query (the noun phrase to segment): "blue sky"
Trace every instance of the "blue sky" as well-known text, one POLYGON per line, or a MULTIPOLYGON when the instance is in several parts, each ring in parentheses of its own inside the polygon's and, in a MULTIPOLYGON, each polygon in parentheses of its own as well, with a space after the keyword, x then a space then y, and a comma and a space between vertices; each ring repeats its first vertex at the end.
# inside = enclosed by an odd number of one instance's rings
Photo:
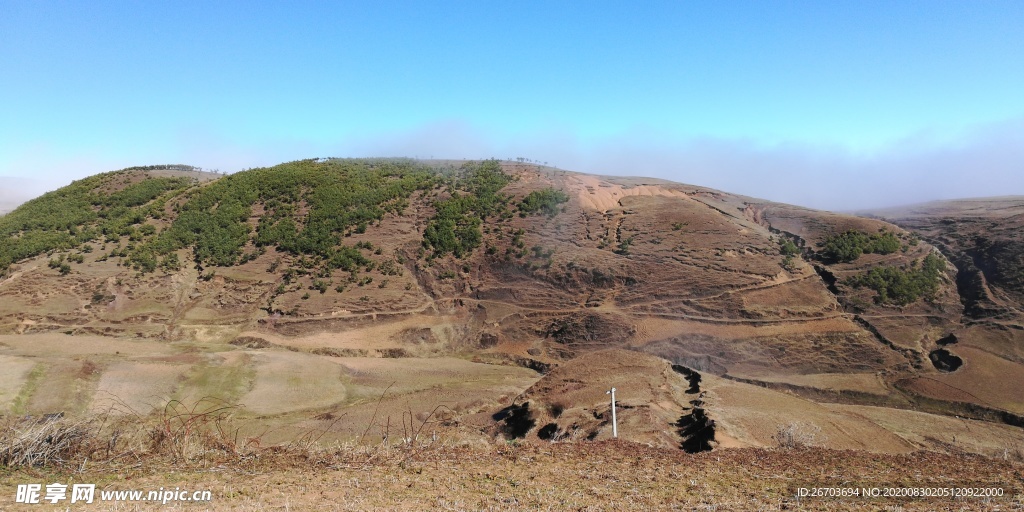
POLYGON ((655 176, 821 208, 846 209, 967 195, 1024 194, 1024 1, 599 2, 265 2, 48 2, 0 0, 0 178, 0 196, 52 188, 78 177, 132 165, 180 162, 228 171, 314 156, 528 157, 584 172, 655 176))

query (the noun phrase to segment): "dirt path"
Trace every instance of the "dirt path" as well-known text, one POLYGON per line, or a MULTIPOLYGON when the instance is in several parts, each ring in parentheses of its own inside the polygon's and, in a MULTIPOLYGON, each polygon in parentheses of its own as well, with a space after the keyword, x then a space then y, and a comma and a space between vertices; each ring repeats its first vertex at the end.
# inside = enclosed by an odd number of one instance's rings
MULTIPOLYGON (((806 274, 797 278, 790 278, 779 281, 771 281, 727 290, 711 295, 702 296, 694 298, 682 297, 676 300, 686 302, 701 302, 715 299, 730 295, 747 291, 753 291, 773 288, 796 282, 818 277, 814 274, 806 274)), ((667 302, 664 300, 654 300, 653 301, 633 302, 629 306, 656 304, 667 302)), ((673 281, 667 281, 664 283, 670 283, 673 281)))
POLYGON ((169 333, 173 332, 180 319, 196 301, 191 299, 191 293, 195 289, 198 278, 198 272, 194 269, 190 267, 183 273, 176 274, 173 286, 177 296, 173 308, 171 318, 169 319, 167 328, 169 333))

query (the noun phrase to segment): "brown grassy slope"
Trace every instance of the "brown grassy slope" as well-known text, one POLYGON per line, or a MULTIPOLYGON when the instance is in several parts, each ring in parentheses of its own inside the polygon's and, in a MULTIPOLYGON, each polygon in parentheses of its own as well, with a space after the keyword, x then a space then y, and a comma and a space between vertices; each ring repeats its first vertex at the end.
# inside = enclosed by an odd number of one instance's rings
POLYGON ((666 361, 642 353, 619 350, 603 350, 582 355, 554 369, 516 398, 517 403, 529 403, 536 426, 528 435, 529 440, 535 439, 544 426, 555 425, 557 439, 581 440, 586 439, 610 439, 612 435, 610 399, 606 392, 613 387, 617 387, 617 407, 619 432, 622 439, 670 448, 678 448, 680 439, 672 426, 697 394, 686 394, 689 384, 682 375, 672 370, 666 361))
MULTIPOLYGON (((854 356, 855 363, 878 369, 900 365, 906 356, 884 348, 843 310, 807 262, 798 260, 792 270, 783 269, 772 227, 746 209, 746 199, 715 191, 654 180, 602 178, 570 174, 527 172, 513 187, 554 185, 576 193, 561 215, 525 226, 527 247, 536 246, 553 253, 550 258, 520 262, 516 273, 503 269, 473 288, 477 298, 522 304, 541 299, 547 306, 535 308, 554 316, 545 330, 548 342, 532 348, 556 360, 590 346, 606 346, 617 338, 720 373, 735 365, 791 366, 794 373, 839 370, 846 365, 807 341, 839 338, 865 353, 854 356), (544 281, 557 283, 581 308, 556 310, 549 298, 555 291, 537 288, 544 281), (771 343, 793 347, 806 342, 801 358, 779 357, 771 352, 771 343), (627 251, 620 250, 623 240, 630 240, 627 251), (567 342, 562 344, 557 334, 565 332, 567 342)), ((524 329, 507 329, 510 337, 524 338, 524 329)), ((894 256, 908 263, 916 254, 894 256)), ((827 226, 833 216, 819 213, 827 226)))
MULTIPOLYGON (((702 373, 695 386, 683 372, 673 368, 667 361, 642 353, 618 350, 601 350, 582 355, 555 368, 514 399, 517 406, 527 405, 532 425, 522 438, 524 442, 541 442, 542 436, 553 436, 558 440, 610 439, 612 434, 610 404, 606 390, 617 387, 617 415, 620 439, 669 448, 679 448, 692 434, 681 431, 679 422, 700 407, 714 423, 710 447, 777 447, 780 433, 793 432, 804 445, 894 453, 906 453, 922 449, 944 451, 952 449, 998 457, 1006 451, 1024 450, 1019 427, 884 407, 828 403, 842 400, 850 387, 865 386, 858 380, 838 381, 842 377, 857 375, 837 374, 830 380, 819 374, 805 384, 810 388, 830 389, 835 382, 845 383, 830 401, 816 401, 790 393, 702 373)), ((461 419, 465 425, 488 426, 487 418, 471 417, 461 419)), ((507 435, 513 422, 503 420, 490 432, 507 435)), ((885 404, 884 388, 874 399, 885 404)))
MULTIPOLYGON (((12 490, 16 484, 55 481, 96 482, 101 489, 210 489, 214 501, 200 504, 175 503, 183 510, 359 510, 382 509, 427 510, 513 510, 536 509, 581 510, 675 510, 679 509, 750 510, 899 510, 1014 510, 1024 498, 1024 468, 1019 464, 972 456, 919 452, 900 456, 816 449, 785 450, 732 449, 692 456, 620 441, 605 441, 584 444, 506 445, 380 450, 372 461, 350 449, 304 456, 286 452, 210 468, 177 466, 173 472, 156 458, 116 473, 86 469, 85 473, 29 470, 0 472, 0 483, 12 490), (960 487, 965 486, 996 487, 1004 490, 1004 497, 995 499, 911 498, 796 498, 798 487, 960 487)), ((2 497, 2 508, 15 510, 40 508, 14 505, 12 495, 2 497)), ((130 504, 140 510, 164 509, 166 504, 130 504)))

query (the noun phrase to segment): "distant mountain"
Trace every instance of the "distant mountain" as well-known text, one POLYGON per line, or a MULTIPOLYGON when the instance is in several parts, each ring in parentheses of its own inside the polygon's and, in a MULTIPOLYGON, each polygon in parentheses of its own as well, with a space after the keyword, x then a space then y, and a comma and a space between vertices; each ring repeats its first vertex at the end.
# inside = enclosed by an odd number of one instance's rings
MULTIPOLYGON (((979 324, 970 309, 974 292, 964 286, 958 256, 941 230, 944 221, 897 222, 824 212, 655 179, 603 177, 511 162, 424 162, 401 159, 312 159, 216 177, 185 170, 136 168, 93 176, 27 202, 0 220, 0 333, 61 332, 226 343, 253 348, 282 344, 310 354, 403 357, 461 356, 548 371, 565 365, 566 369, 530 388, 529 398, 547 405, 548 434, 565 431, 557 399, 570 387, 595 377, 573 360, 606 349, 628 349, 658 356, 678 366, 677 374, 649 381, 670 387, 702 373, 707 414, 720 423, 720 442, 770 445, 774 430, 759 427, 767 413, 780 421, 800 415, 889 432, 886 447, 929 446, 903 409, 1013 424, 1024 414, 1024 354, 1019 317, 1009 315, 979 324), (866 419, 875 406, 891 408, 893 424, 866 419), (366 326, 385 326, 362 338, 366 326), (347 340, 328 346, 324 336, 347 340)), ((993 299, 1003 308, 1019 309, 1014 267, 996 266, 1007 291, 993 299)), ((680 395, 649 414, 654 419, 681 412, 691 398, 680 395)), ((623 357, 587 359, 629 379, 623 357)), ((868 441, 849 438, 838 430, 831 437, 834 446, 867 446, 868 441)), ((999 226, 1018 217, 984 218, 989 231, 1013 237, 999 226)), ((569 417, 599 424, 595 411, 578 410, 569 417)), ((635 371, 664 371, 664 367, 643 359, 635 371)))

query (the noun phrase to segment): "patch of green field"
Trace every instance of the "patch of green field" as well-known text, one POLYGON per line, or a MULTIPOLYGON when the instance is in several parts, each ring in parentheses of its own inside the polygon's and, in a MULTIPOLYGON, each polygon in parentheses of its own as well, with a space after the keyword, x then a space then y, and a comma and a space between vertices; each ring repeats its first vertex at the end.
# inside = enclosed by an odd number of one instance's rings
POLYGON ((19 393, 12 402, 11 409, 12 414, 19 415, 26 414, 29 401, 35 393, 38 388, 46 369, 44 364, 38 363, 32 369, 27 376, 26 380, 19 393))
POLYGON ((0 412, 4 412, 10 409, 11 405, 20 393, 27 379, 28 375, 32 370, 36 363, 32 360, 28 358, 0 355, 0 412))
POLYGON ((226 403, 237 403, 242 396, 252 389, 256 376, 251 355, 243 353, 230 353, 223 356, 215 356, 209 359, 205 363, 194 366, 186 376, 175 398, 187 406, 198 403, 203 400, 226 403))

